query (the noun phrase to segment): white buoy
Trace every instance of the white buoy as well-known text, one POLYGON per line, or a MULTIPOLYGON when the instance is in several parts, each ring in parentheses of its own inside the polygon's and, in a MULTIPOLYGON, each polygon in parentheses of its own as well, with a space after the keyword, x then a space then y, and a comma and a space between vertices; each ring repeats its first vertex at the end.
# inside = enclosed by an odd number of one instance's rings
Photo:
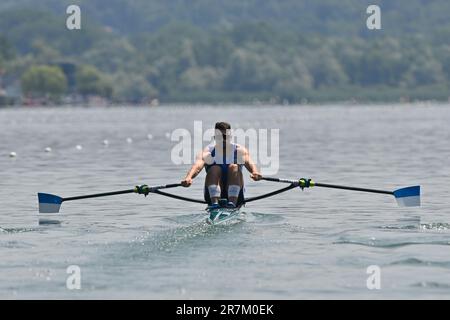
POLYGON ((132 138, 129 137, 126 139, 127 143, 131 144, 133 142, 132 138))
POLYGON ((45 152, 49 153, 53 150, 49 147, 47 147, 43 150, 45 150, 45 152))
POLYGON ((152 140, 153 139, 153 135, 152 134, 148 134, 147 137, 148 140, 152 140))
POLYGON ((109 145, 109 141, 107 140, 103 140, 103 145, 108 146, 109 145))
POLYGON ((75 149, 76 148, 78 150, 82 150, 82 146, 80 145, 76 145, 75 149))
POLYGON ((9 157, 13 158, 17 157, 17 153, 15 152, 10 152, 9 157))
POLYGON ((172 135, 168 132, 167 133, 166 131, 165 136, 168 140, 171 136, 172 135))

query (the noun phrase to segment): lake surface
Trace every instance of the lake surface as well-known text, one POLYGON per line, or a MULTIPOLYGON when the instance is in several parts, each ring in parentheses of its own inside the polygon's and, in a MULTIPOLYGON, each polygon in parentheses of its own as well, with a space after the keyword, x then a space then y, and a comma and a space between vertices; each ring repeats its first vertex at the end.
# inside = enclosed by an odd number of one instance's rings
MULTIPOLYGON (((0 298, 13 299, 44 298, 83 299, 123 298, 136 299, 314 299, 450 298, 450 105, 417 104, 389 106, 321 106, 199 107, 165 106, 153 108, 56 108, 2 109, 0 115, 0 298), (171 160, 171 151, 176 144, 169 136, 177 127, 193 131, 195 121, 202 121, 205 130, 218 121, 230 121, 235 128, 279 129, 280 156, 277 177, 292 178, 309 177, 319 182, 392 190, 419 183, 422 188, 422 206, 418 208, 399 208, 391 196, 318 188, 305 190, 295 189, 277 196, 248 204, 241 218, 234 223, 223 226, 210 226, 204 223, 204 206, 175 200, 151 193, 148 197, 132 194, 63 203, 60 214, 50 217, 37 215, 37 191, 69 196, 126 189, 142 183, 153 185, 180 182, 190 165, 176 165, 171 160), (81 290, 69 290, 66 285, 67 267, 78 265, 81 271, 81 290), (380 289, 369 290, 367 268, 373 265, 380 267, 380 289), (9 157, 10 152, 17 152, 17 158, 9 157)), ((275 183, 250 181, 246 172, 246 194, 252 196, 282 187, 275 183)), ((202 199, 203 172, 190 188, 173 189, 169 192, 202 199)))

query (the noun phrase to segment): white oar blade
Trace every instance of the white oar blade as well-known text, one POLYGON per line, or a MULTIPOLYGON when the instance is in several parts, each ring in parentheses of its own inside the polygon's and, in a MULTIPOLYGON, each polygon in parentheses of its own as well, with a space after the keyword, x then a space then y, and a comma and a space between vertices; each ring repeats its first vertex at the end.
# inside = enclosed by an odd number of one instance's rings
POLYGON ((393 193, 399 206, 406 207, 412 207, 419 206, 421 205, 420 194, 420 186, 410 186, 412 187, 408 187, 396 190, 393 193))
POLYGON ((62 198, 58 196, 50 194, 42 193, 38 193, 39 207, 39 213, 58 213, 62 202, 62 198))

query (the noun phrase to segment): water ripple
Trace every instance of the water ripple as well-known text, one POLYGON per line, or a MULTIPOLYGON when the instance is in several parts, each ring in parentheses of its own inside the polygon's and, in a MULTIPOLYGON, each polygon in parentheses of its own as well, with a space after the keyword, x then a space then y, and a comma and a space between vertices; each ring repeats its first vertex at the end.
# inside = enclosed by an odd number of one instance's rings
POLYGON ((450 268, 450 261, 432 261, 424 260, 416 258, 408 258, 406 259, 390 262, 389 265, 402 265, 423 266, 433 266, 437 267, 450 268))
POLYGON ((439 231, 443 231, 450 230, 450 224, 448 223, 443 223, 435 222, 437 223, 420 224, 416 224, 396 225, 384 225, 379 227, 380 229, 393 230, 424 230, 439 231))
POLYGON ((450 240, 438 240, 420 241, 416 240, 406 241, 374 239, 364 240, 357 240, 344 239, 333 242, 333 244, 350 244, 366 246, 372 247, 387 248, 394 248, 415 245, 450 245, 450 240))
POLYGON ((7 234, 12 234, 21 233, 37 231, 37 229, 33 228, 4 228, 0 227, 0 233, 7 234))
POLYGON ((450 230, 450 224, 448 223, 430 223, 428 224, 421 224, 420 227, 423 230, 438 230, 436 231, 450 230))
POLYGON ((429 288, 446 289, 450 289, 450 284, 444 283, 435 282, 431 281, 424 281, 426 282, 421 282, 415 283, 410 286, 414 287, 429 288))

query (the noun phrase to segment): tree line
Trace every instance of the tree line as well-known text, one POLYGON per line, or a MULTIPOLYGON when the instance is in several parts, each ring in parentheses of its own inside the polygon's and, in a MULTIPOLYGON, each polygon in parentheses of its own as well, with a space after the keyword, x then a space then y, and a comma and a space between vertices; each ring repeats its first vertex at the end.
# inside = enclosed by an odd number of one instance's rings
MULTIPOLYGON (((0 31, 0 85, 4 88, 18 84, 24 97, 45 97, 57 103, 65 95, 100 96, 113 102, 138 103, 155 99, 165 102, 227 102, 255 100, 292 103, 357 99, 371 101, 380 101, 426 99, 448 100, 450 80, 450 27, 443 26, 436 32, 425 35, 419 32, 401 35, 387 32, 354 34, 345 38, 340 34, 306 32, 266 22, 250 21, 204 28, 192 22, 171 22, 151 32, 118 33, 100 24, 89 24, 79 32, 70 32, 61 28, 64 19, 46 11, 38 14, 31 9, 0 12, 0 30, 9 30, 9 32, 0 31), (17 28, 17 21, 23 21, 17 28)), ((350 22, 339 21, 343 31, 350 22)))

